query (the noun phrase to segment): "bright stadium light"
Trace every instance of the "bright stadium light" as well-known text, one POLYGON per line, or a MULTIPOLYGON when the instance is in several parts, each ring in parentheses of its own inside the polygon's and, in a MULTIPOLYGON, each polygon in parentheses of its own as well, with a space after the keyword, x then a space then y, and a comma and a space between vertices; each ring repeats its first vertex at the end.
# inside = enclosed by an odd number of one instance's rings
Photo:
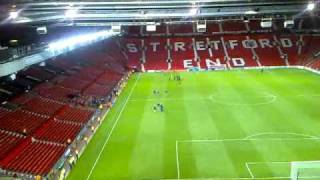
POLYGON ((308 12, 309 11, 312 11, 315 7, 315 3, 311 2, 310 2, 307 7, 308 12))
POLYGON ((198 8, 194 7, 190 9, 189 14, 189 15, 193 16, 197 15, 198 11, 198 8))
POLYGON ((11 80, 15 80, 16 78, 16 74, 12 74, 9 76, 11 80))
POLYGON ((48 46, 48 50, 53 51, 59 51, 70 50, 95 42, 105 39, 112 36, 120 34, 118 33, 120 32, 115 32, 111 30, 103 30, 105 31, 100 31, 92 33, 82 34, 84 35, 75 36, 62 40, 51 43, 48 46))
POLYGON ((65 12, 65 17, 68 18, 73 18, 77 16, 78 14, 78 10, 73 8, 69 9, 65 12))
POLYGON ((19 14, 19 12, 15 11, 13 11, 9 13, 9 17, 10 19, 14 19, 18 18, 19 14))
POLYGON ((244 12, 246 13, 244 14, 251 15, 259 13, 258 12, 254 10, 249 10, 244 12))

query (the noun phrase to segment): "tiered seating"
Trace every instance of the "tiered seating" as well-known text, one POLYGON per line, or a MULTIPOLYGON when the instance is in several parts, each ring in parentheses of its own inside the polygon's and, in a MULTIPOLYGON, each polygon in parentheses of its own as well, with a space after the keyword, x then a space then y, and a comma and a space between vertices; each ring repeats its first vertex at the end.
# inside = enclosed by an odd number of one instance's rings
POLYGON ((25 138, 24 136, 20 134, 7 131, 0 130, 0 150, 1 148, 0 155, 0 160, 5 157, 8 153, 13 148, 24 138, 25 138))
MULTIPOLYGON (((85 106, 96 107, 102 103, 105 103, 109 94, 117 83, 121 80, 125 70, 126 62, 116 43, 111 39, 108 43, 99 45, 110 45, 109 52, 105 52, 105 48, 101 48, 101 52, 94 48, 82 52, 81 56, 79 52, 71 53, 66 57, 59 57, 55 60, 48 61, 49 67, 41 67, 35 66, 28 69, 19 74, 19 77, 28 76, 29 81, 34 83, 37 86, 28 92, 10 99, 8 104, 12 106, 16 110, 8 110, 0 107, 0 168, 11 171, 43 176, 48 174, 57 160, 61 157, 67 146, 66 145, 72 143, 81 130, 92 117, 95 111, 87 110, 85 106), (83 108, 74 108, 79 105, 83 105, 83 108)), ((25 87, 26 81, 18 82, 25 87)), ((16 88, 24 92, 23 88, 16 88)))
POLYGON ((260 24, 261 21, 259 20, 250 20, 249 22, 249 26, 251 31, 258 31, 256 32, 263 31, 270 31, 273 29, 271 28, 262 28, 260 24))
MULTIPOLYGON (((206 60, 210 60, 211 61, 220 64, 218 63, 224 64, 226 63, 225 58, 225 54, 223 48, 222 43, 219 41, 221 40, 219 36, 218 37, 214 36, 215 37, 200 38, 196 38, 196 42, 201 42, 203 47, 202 46, 200 50, 198 47, 197 52, 198 56, 199 56, 201 61, 200 62, 201 68, 206 69, 208 68, 206 60), (211 48, 207 47, 208 39, 211 44, 211 48), (221 43, 219 43, 215 45, 211 42, 213 41, 218 41, 221 43), (211 49, 211 56, 210 54, 210 50, 208 49, 211 49)), ((193 62, 194 67, 195 66, 195 62, 193 62)), ((193 49, 192 51, 194 51, 193 49)))
POLYGON ((12 112, 8 110, 3 108, 0 108, 0 119, 10 113, 12 112))
POLYGON ((303 37, 305 44, 306 45, 304 45, 302 50, 304 55, 306 55, 306 57, 312 58, 316 52, 320 51, 320 36, 305 36, 303 37))
POLYGON ((175 24, 169 26, 169 30, 171 34, 189 33, 193 33, 193 25, 191 24, 184 24, 174 25, 175 24))
MULTIPOLYGON (((291 35, 276 35, 269 33, 259 34, 253 34, 249 36, 245 35, 217 35, 205 37, 176 37, 168 39, 171 47, 172 67, 173 70, 184 70, 188 68, 187 66, 197 66, 195 58, 199 57, 201 62, 201 67, 205 69, 206 68, 206 59, 235 67, 241 67, 231 58, 239 58, 244 59, 245 63, 244 66, 257 66, 261 64, 263 66, 275 66, 298 65, 298 37, 291 35), (208 38, 210 40, 212 53, 210 53, 208 45, 208 38), (193 39, 195 39, 196 52, 193 45, 193 39), (224 51, 223 41, 227 50, 224 51), (228 56, 232 61, 226 61, 228 56)), ((165 38, 145 37, 146 56, 147 55, 145 66, 144 66, 146 70, 167 70, 167 64, 166 60, 168 55, 165 38), (153 43, 158 44, 154 46, 151 44, 153 43)), ((141 39, 128 39, 127 44, 127 51, 129 59, 129 64, 132 66, 140 66, 140 60, 142 56, 141 39)), ((313 37, 304 37, 305 43, 304 47, 302 50, 303 54, 310 54, 316 50, 314 49, 320 49, 319 44, 320 40, 318 36, 313 37), (312 46, 312 48, 306 48, 305 46, 312 46)))
MULTIPOLYGON (((249 66, 250 67, 254 66, 258 66, 257 62, 253 59, 253 55, 254 56, 250 48, 244 48, 241 43, 242 42, 247 39, 246 38, 245 36, 227 36, 223 39, 227 42, 230 42, 230 40, 238 40, 237 45, 230 45, 230 43, 226 46, 228 47, 227 50, 230 58, 240 58, 244 59, 245 63, 244 67, 245 66, 249 66), (232 47, 233 46, 235 47, 232 47)), ((229 64, 234 67, 240 67, 236 65, 238 64, 232 63, 229 64)))
POLYGON ((18 109, 18 110, 8 113, 1 117, 0 118, 0 129, 6 130, 8 131, 12 131, 25 134, 29 134, 31 133, 38 127, 48 119, 48 117, 40 115, 36 115, 36 114, 18 109))
POLYGON ((59 84, 65 80, 68 76, 64 75, 57 75, 57 76, 53 78, 50 82, 54 84, 59 84))
POLYGON ((51 100, 45 99, 40 97, 36 97, 32 99, 25 104, 24 103, 23 108, 29 111, 39 113, 37 114, 42 114, 50 116, 54 115, 54 113, 58 111, 63 105, 59 103, 55 102, 51 100))
MULTIPOLYGON (((185 69, 184 66, 183 61, 186 60, 194 60, 195 57, 192 45, 192 39, 190 38, 172 38, 171 40, 171 44, 173 44, 179 42, 183 42, 185 43, 184 50, 178 49, 173 48, 172 53, 172 68, 177 70, 181 70, 185 69)), ((196 62, 194 61, 192 61, 194 66, 196 66, 196 62)))
POLYGON ((90 119, 93 114, 93 112, 92 111, 75 108, 70 107, 66 107, 65 109, 56 116, 56 118, 60 120, 73 122, 82 123, 86 123, 90 119))
POLYGON ((292 35, 288 35, 284 36, 281 36, 287 38, 291 40, 293 45, 292 47, 282 47, 283 53, 287 54, 288 58, 289 65, 297 65, 299 64, 298 47, 298 36, 292 35))
POLYGON ((320 57, 318 57, 314 59, 313 57, 312 60, 307 61, 306 64, 303 64, 308 67, 319 71, 320 69, 320 57))
POLYGON ((74 140, 77 135, 80 131, 82 127, 80 124, 67 122, 54 120, 50 120, 49 122, 44 125, 35 133, 35 137, 38 139, 48 141, 55 142, 63 144, 68 144, 74 140))
POLYGON ((10 158, 5 159, 2 163, 2 167, 6 169, 11 171, 15 171, 25 173, 29 173, 39 175, 45 175, 49 172, 52 167, 64 152, 65 146, 63 145, 47 142, 33 141, 29 140, 26 144, 23 150, 17 153, 16 157, 10 158))
POLYGON ((211 22, 207 22, 207 32, 208 34, 220 32, 219 25, 218 23, 211 22))
POLYGON ((126 43, 127 55, 130 57, 128 61, 128 66, 131 68, 136 69, 140 69, 141 66, 140 65, 141 51, 140 53, 141 46, 140 42, 136 40, 138 39, 129 38, 127 40, 126 38, 126 43), (134 45, 134 47, 131 46, 134 45))
MULTIPOLYGON (((63 86, 63 87, 72 89, 80 91, 86 87, 90 82, 88 81, 83 80, 79 78, 73 77, 68 77, 70 78, 67 78, 59 84, 61 85, 59 86, 63 86)), ((77 76, 79 77, 79 75, 77 76)))
POLYGON ((33 90, 39 93, 40 92, 44 90, 47 90, 53 87, 55 85, 53 83, 49 82, 44 82, 36 86, 33 90))
POLYGON ((150 43, 154 42, 158 42, 161 44, 159 45, 158 45, 156 50, 151 46, 149 46, 146 50, 146 63, 144 64, 146 69, 151 70, 163 70, 168 69, 168 63, 166 62, 168 57, 167 51, 165 48, 166 44, 166 40, 165 38, 161 38, 157 39, 150 38, 145 41, 145 43, 149 45, 150 43))
POLYGON ((105 69, 109 69, 119 73, 122 73, 126 71, 125 65, 127 64, 123 64, 123 61, 121 61, 116 58, 111 57, 106 64, 107 68, 105 69))
POLYGON ((91 67, 85 67, 80 70, 79 74, 83 74, 87 76, 90 75, 90 78, 87 78, 87 80, 91 80, 103 73, 104 71, 100 69, 99 68, 94 66, 89 66, 91 67))
POLYGON ((96 80, 94 79, 98 76, 97 75, 89 73, 83 72, 85 73, 81 73, 80 71, 78 72, 77 72, 71 77, 75 80, 77 80, 77 79, 85 82, 81 82, 81 84, 89 83, 90 82, 94 80, 96 80))
POLYGON ((141 26, 126 26, 128 27, 124 27, 127 33, 131 35, 139 35, 140 34, 140 30, 141 26))
POLYGON ((74 98, 74 97, 78 96, 79 91, 69 89, 58 86, 54 86, 48 89, 44 89, 40 91, 39 90, 39 94, 43 97, 51 99, 58 101, 64 102, 68 102, 74 98))
POLYGON ((268 35, 253 35, 255 36, 250 36, 251 39, 255 39, 257 43, 258 41, 262 39, 265 39, 270 41, 270 47, 266 45, 265 44, 263 48, 260 42, 259 47, 260 48, 255 48, 255 50, 258 56, 260 61, 263 66, 284 66, 286 65, 284 60, 282 59, 281 58, 279 53, 273 40, 272 36, 268 35))
POLYGON ((83 94, 87 96, 91 96, 102 97, 106 96, 111 90, 111 87, 109 86, 103 86, 99 84, 95 83, 92 84, 87 88, 83 91, 83 94))
POLYGON ((17 104, 24 104, 30 100, 32 98, 29 94, 25 93, 26 94, 23 94, 13 98, 10 102, 17 104))
POLYGON ((122 77, 122 75, 112 71, 107 71, 99 77, 96 81, 96 83, 103 85, 111 85, 109 84, 113 85, 113 84, 118 82, 122 77))
POLYGON ((246 31, 246 29, 245 25, 243 21, 224 21, 226 22, 222 22, 224 23, 222 24, 224 32, 229 31, 246 31))

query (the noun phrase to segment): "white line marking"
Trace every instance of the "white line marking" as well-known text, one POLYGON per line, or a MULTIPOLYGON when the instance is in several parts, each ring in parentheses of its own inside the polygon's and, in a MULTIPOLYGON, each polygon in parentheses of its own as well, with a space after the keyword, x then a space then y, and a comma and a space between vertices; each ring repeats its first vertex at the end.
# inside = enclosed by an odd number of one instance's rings
POLYGON ((101 156, 101 155, 105 148, 113 132, 113 131, 117 125, 120 118, 124 110, 127 103, 128 103, 129 99, 131 96, 133 92, 133 91, 135 88, 139 79, 140 79, 141 74, 139 74, 137 79, 136 79, 134 84, 127 97, 124 104, 123 105, 121 110, 117 117, 117 118, 111 129, 107 138, 101 150, 98 155, 97 159, 95 160, 94 165, 93 165, 87 178, 85 179, 88 180, 89 180, 95 167, 101 156))
POLYGON ((177 178, 180 179, 180 169, 179 158, 178 143, 180 142, 176 141, 176 158, 177 172, 177 178))
POLYGON ((245 165, 251 177, 251 178, 255 178, 250 168, 248 163, 245 163, 245 165))
POLYGON ((186 140, 180 140, 177 142, 181 143, 186 142, 184 143, 193 142, 216 142, 233 141, 291 141, 308 140, 320 140, 320 138, 257 138, 255 139, 202 139, 186 140))
POLYGON ((311 138, 319 138, 319 137, 311 135, 302 134, 298 133, 286 132, 266 132, 262 133, 259 133, 251 135, 248 136, 243 139, 249 139, 253 137, 264 135, 293 135, 306 137, 311 138))
POLYGON ((248 162, 246 163, 250 165, 253 164, 251 165, 260 164, 288 164, 292 163, 288 161, 289 162, 283 161, 269 161, 271 162, 265 161, 267 162, 248 162))
MULTIPOLYGON (((179 179, 182 180, 250 180, 251 178, 251 180, 254 178, 244 177, 232 177, 228 178, 224 177, 222 178, 216 177, 214 178, 189 178, 179 179)), ((256 177, 253 179, 264 180, 269 179, 267 180, 276 179, 285 179, 287 180, 291 178, 292 177, 256 177)), ((300 177, 303 179, 320 179, 320 176, 309 176, 307 177, 300 177)), ((160 179, 163 180, 178 180, 173 178, 174 179, 160 179)))

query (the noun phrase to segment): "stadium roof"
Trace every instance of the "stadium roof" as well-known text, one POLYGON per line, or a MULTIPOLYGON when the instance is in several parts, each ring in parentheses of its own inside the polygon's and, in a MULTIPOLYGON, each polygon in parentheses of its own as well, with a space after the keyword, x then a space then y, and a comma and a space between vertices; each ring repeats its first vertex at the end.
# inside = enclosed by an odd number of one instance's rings
MULTIPOLYGON (((160 22, 167 21, 176 22, 181 22, 191 19, 199 19, 216 20, 248 17, 253 18, 269 17, 278 18, 285 18, 300 17, 304 15, 304 12, 310 2, 309 0, 230 0, 143 0, 139 1, 125 0, 115 0, 103 1, 99 0, 93 1, 67 1, 33 0, 1 0, 0 7, 0 17, 2 24, 5 23, 42 25, 73 26, 104 26, 120 22, 122 25, 135 25, 144 24, 147 22, 160 22), (12 20, 8 20, 8 14, 11 12, 19 12, 19 16, 12 20)), ((318 14, 318 9, 315 9, 314 14, 318 14)))

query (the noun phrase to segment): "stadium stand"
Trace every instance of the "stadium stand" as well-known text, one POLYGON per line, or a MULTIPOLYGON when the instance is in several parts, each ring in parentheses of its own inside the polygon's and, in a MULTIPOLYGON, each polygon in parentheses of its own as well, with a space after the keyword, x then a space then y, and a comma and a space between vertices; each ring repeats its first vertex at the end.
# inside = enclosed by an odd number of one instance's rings
POLYGON ((66 106, 56 115, 56 117, 57 119, 65 121, 76 122, 81 123, 85 123, 89 120, 93 113, 94 112, 92 112, 88 110, 84 110, 70 107, 66 106))
POLYGON ((276 47, 280 45, 276 42, 272 43, 272 37, 269 35, 254 35, 256 36, 251 36, 251 38, 257 40, 255 41, 260 42, 260 48, 256 48, 255 50, 260 61, 263 66, 284 66, 285 64, 283 59, 281 59, 280 55, 276 47))
POLYGON ((11 131, 27 135, 31 133, 38 127, 48 119, 48 117, 43 115, 39 115, 35 113, 26 111, 19 109, 17 110, 11 111, 0 118, 0 129, 11 131))
POLYGON ((15 151, 8 155, 2 162, 2 166, 7 169, 13 171, 20 172, 28 174, 30 173, 38 175, 45 175, 51 168, 54 164, 60 157, 64 151, 65 146, 61 144, 43 141, 32 139, 34 138, 28 138, 23 141, 23 143, 18 146, 15 151))
POLYGON ((63 105, 60 103, 47 99, 45 99, 40 97, 37 97, 33 98, 24 104, 23 104, 22 108, 31 112, 36 112, 36 113, 50 116, 54 115, 63 105))
POLYGON ((259 34, 241 35, 231 35, 227 34, 223 35, 217 35, 210 37, 180 37, 166 38, 145 37, 143 40, 134 38, 128 39, 125 44, 128 53, 130 57, 129 66, 134 67, 140 67, 142 61, 146 70, 168 70, 168 59, 172 59, 171 70, 182 70, 187 69, 191 66, 196 67, 199 60, 202 68, 207 69, 206 60, 210 60, 215 62, 225 64, 228 68, 235 67, 273 66, 280 66, 297 65, 306 63, 307 59, 314 56, 315 50, 320 48, 318 44, 319 40, 317 36, 304 37, 301 43, 298 36, 287 34, 276 35, 268 32, 263 32, 259 34), (313 48, 302 48, 307 45, 313 48), (301 53, 298 52, 301 48, 301 53))
POLYGON ((8 153, 9 152, 21 141, 26 137, 20 134, 16 133, 10 131, 0 130, 0 150, 1 148, 0 155, 0 159, 4 158, 8 153))
POLYGON ((49 60, 44 67, 37 65, 33 65, 19 72, 14 82, 6 79, 0 85, 0 101, 5 105, 9 105, 13 108, 0 108, 0 168, 17 173, 46 176, 58 161, 71 148, 78 149, 71 145, 78 137, 87 143, 88 136, 83 136, 82 131, 92 133, 97 128, 92 121, 98 119, 107 109, 117 95, 119 88, 128 76, 129 70, 148 71, 187 70, 197 66, 203 69, 209 69, 212 64, 229 68, 237 68, 267 66, 277 66, 304 65, 320 71, 320 59, 314 55, 320 50, 320 36, 306 35, 297 35, 289 32, 281 33, 274 32, 281 28, 277 21, 273 28, 261 28, 259 20, 252 20, 246 23, 242 20, 222 21, 207 22, 206 33, 201 35, 197 34, 195 24, 178 24, 158 26, 156 32, 149 32, 144 28, 137 26, 124 27, 124 32, 128 37, 111 38, 95 45, 71 52, 66 55, 62 55, 49 60))
MULTIPOLYGON (((61 57, 49 62, 45 68, 33 66, 18 74, 19 82, 25 86, 30 86, 26 92, 22 91, 15 93, 10 97, 3 100, 10 100, 4 103, 9 107, 3 108, 0 107, 0 168, 9 172, 46 176, 57 161, 67 149, 75 140, 81 131, 93 131, 87 128, 88 124, 95 113, 91 106, 97 107, 97 105, 109 103, 114 94, 114 90, 122 79, 127 73, 124 61, 118 59, 124 58, 115 53, 111 54, 95 52, 95 49, 90 49, 85 52, 84 58, 79 60, 73 53, 66 57, 61 57)), ((1 88, 12 90, 2 84, 1 88)))
POLYGON ((52 119, 48 121, 41 127, 35 132, 34 136, 38 139, 46 141, 55 142, 63 144, 67 144, 71 143, 80 131, 82 127, 80 124, 74 123, 69 123, 65 121, 60 121, 53 119, 52 119))
POLYGON ((233 32, 245 31, 247 30, 245 26, 245 23, 242 21, 226 21, 222 23, 223 31, 228 32, 232 31, 233 32))

